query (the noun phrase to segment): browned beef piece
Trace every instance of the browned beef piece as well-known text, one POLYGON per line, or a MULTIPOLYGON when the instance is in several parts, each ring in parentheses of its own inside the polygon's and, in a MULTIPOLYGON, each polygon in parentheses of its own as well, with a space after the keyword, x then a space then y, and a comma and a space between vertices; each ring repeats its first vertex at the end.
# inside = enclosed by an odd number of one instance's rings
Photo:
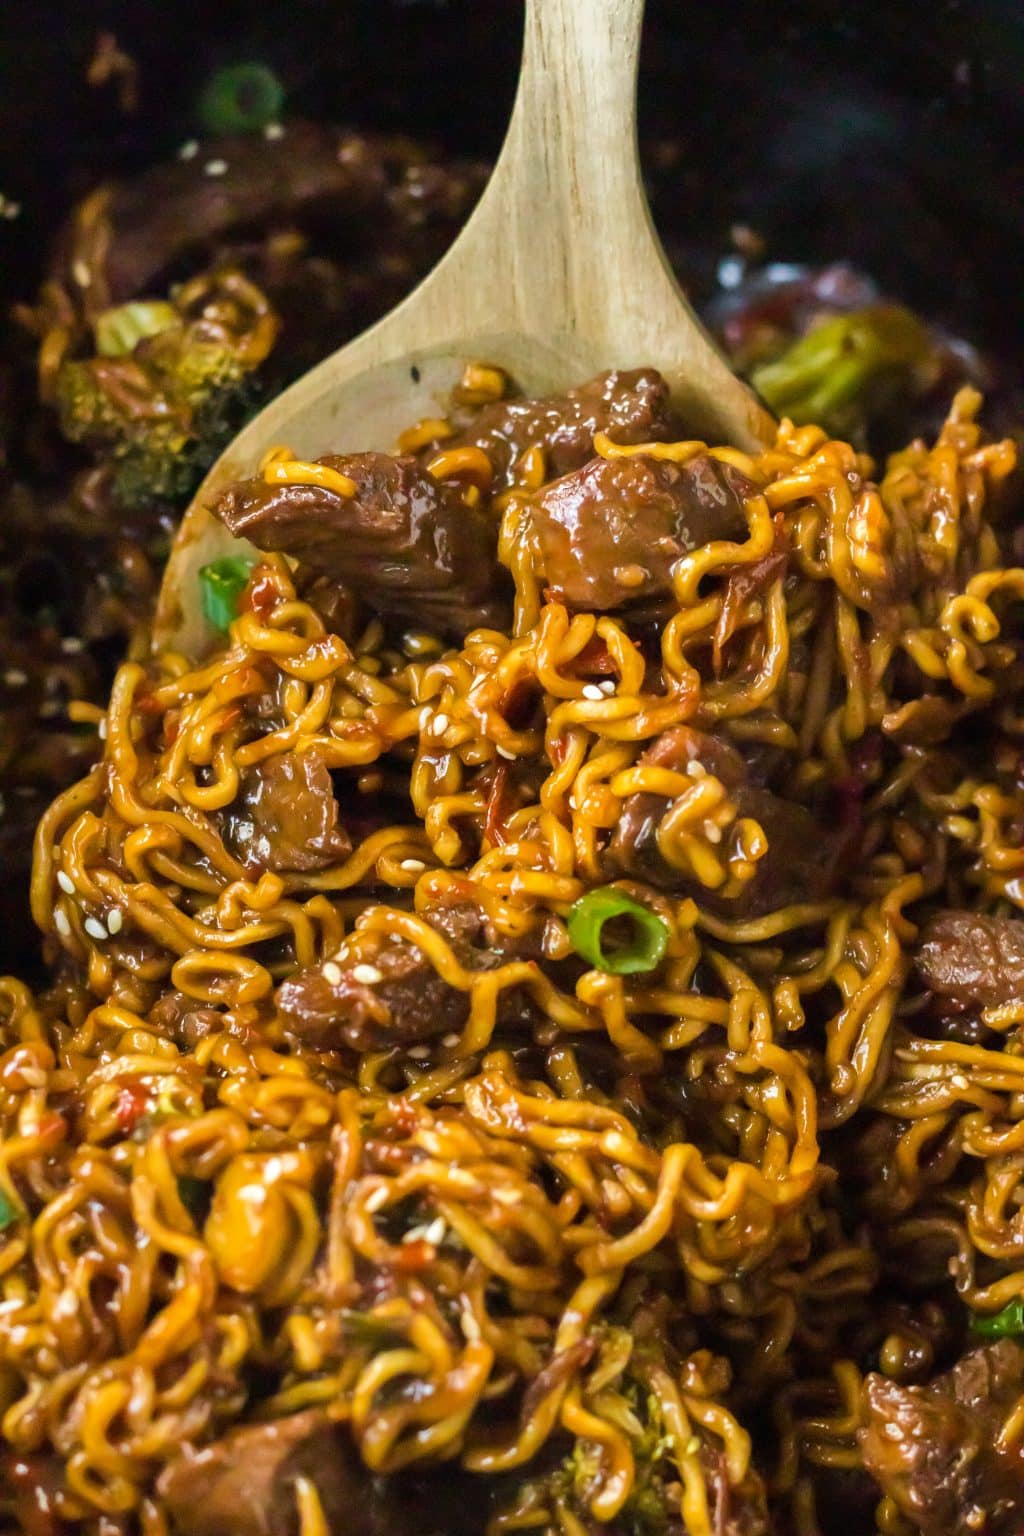
MULTIPOLYGON (((375 1050, 459 1032, 468 1018, 469 994, 445 983, 417 945, 368 934, 359 937, 358 955, 299 970, 279 986, 276 1003, 286 1033, 315 1048, 328 1049, 344 1046, 360 1051, 375 1050), (380 980, 359 980, 360 968, 370 966, 379 974, 380 980)), ((429 914, 429 922, 447 938, 461 963, 470 969, 494 969, 509 957, 487 944, 484 920, 476 906, 436 907, 429 914)), ((523 1002, 513 996, 506 1005, 515 1013, 523 1002)))
POLYGON ((583 467, 538 491, 531 504, 532 526, 537 545, 541 581, 573 608, 601 611, 655 604, 670 595, 672 568, 683 555, 712 540, 741 537, 747 527, 743 509, 744 494, 753 487, 736 470, 703 453, 682 466, 643 455, 618 459, 593 458, 583 467))
POLYGON ((610 370, 560 395, 531 399, 507 399, 473 410, 452 411, 451 419, 458 429, 455 437, 443 441, 444 449, 472 444, 481 448, 491 461, 497 489, 509 483, 513 465, 529 447, 540 446, 545 454, 546 479, 561 476, 583 465, 593 454, 593 439, 596 432, 606 432, 618 443, 630 445, 657 440, 670 440, 678 431, 669 403, 667 384, 654 369, 610 370))
POLYGON ((199 1451, 187 1452, 160 1474, 158 1490, 178 1536, 297 1536, 299 1527, 295 1495, 295 1478, 306 1477, 315 1483, 329 1527, 348 1536, 412 1536, 415 1526, 364 1468, 346 1429, 331 1423, 320 1409, 310 1409, 284 1419, 239 1428, 199 1451))
POLYGON ((921 980, 941 1003, 956 1011, 985 1008, 1024 998, 1024 921, 1012 918, 991 917, 965 910, 942 910, 926 922, 922 930, 914 961, 921 980))
POLYGON ((845 849, 846 838, 839 830, 823 824, 805 807, 751 783, 746 763, 736 748, 724 740, 687 726, 665 732, 642 754, 641 762, 683 770, 695 759, 723 783, 737 806, 737 816, 753 818, 760 824, 768 841, 768 850, 759 862, 756 873, 737 897, 726 899, 697 887, 664 859, 657 845, 658 828, 672 802, 664 796, 640 792, 627 798, 604 858, 608 875, 640 879, 662 889, 698 893, 703 904, 724 915, 744 919, 759 916, 793 903, 820 900, 831 892, 845 849))
POLYGON ((283 551, 351 590, 376 611, 458 636, 478 625, 507 627, 510 613, 510 581, 496 559, 497 524, 484 511, 467 506, 457 485, 436 480, 412 457, 365 453, 345 456, 327 455, 317 461, 351 478, 358 488, 352 498, 311 485, 269 485, 260 476, 237 484, 222 497, 215 511, 231 532, 248 539, 265 551, 283 551))
POLYGON ((338 822, 338 808, 329 771, 317 753, 288 751, 265 759, 244 773, 240 795, 225 814, 227 837, 237 855, 251 871, 312 872, 343 862, 351 851, 351 839, 338 822))
POLYGON ((1024 1464, 1019 1449, 999 1450, 996 1439, 1007 1414, 1024 1389, 1024 1349, 1009 1339, 974 1349, 926 1387, 904 1387, 874 1372, 865 1379, 863 1394, 865 1425, 859 1435, 865 1465, 900 1510, 924 1536, 1017 1536, 1024 1527, 1024 1464))

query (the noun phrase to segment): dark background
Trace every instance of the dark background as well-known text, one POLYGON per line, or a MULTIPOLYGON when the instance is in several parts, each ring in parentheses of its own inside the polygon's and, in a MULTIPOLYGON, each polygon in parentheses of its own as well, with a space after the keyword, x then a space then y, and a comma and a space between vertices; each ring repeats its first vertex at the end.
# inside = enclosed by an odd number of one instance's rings
MULTIPOLYGON (((780 260, 853 257, 889 290, 1004 354, 1020 346, 1024 300, 1020 274, 1024 224, 1024 7, 1019 0, 954 0, 867 4, 650 0, 641 71, 641 131, 658 224, 698 297, 707 290, 733 223, 744 222, 766 236, 768 255, 780 260)), ((0 223, 0 299, 32 292, 54 220, 102 168, 128 170, 167 155, 195 130, 193 106, 199 85, 219 63, 255 58, 270 61, 288 86, 290 111, 367 126, 404 129, 469 153, 492 155, 499 145, 513 91, 521 22, 520 0, 104 0, 0 0, 0 191, 23 204, 20 218, 0 223), (131 122, 113 110, 114 92, 89 90, 83 73, 99 28, 110 28, 141 65, 141 109, 131 122)))

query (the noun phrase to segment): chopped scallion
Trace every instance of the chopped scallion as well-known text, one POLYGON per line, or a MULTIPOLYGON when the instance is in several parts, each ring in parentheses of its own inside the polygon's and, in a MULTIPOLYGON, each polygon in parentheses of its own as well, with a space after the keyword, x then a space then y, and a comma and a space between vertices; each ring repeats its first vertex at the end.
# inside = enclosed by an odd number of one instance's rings
POLYGON ((203 612, 208 621, 220 631, 226 632, 238 614, 238 601, 248 582, 253 563, 243 557, 226 556, 201 568, 199 574, 203 612))
POLYGON ((984 1337, 994 1338, 1009 1337, 1024 1334, 1024 1298, 1017 1297, 997 1313, 985 1315, 974 1315, 971 1324, 972 1331, 984 1337))
POLYGON ((665 954, 670 932, 666 923, 647 908, 613 887, 601 887, 589 892, 578 900, 570 911, 567 924, 569 937, 576 951, 594 967, 607 973, 620 975, 646 973, 655 969, 665 954), (614 919, 623 919, 624 934, 620 941, 604 946, 604 929, 614 919))

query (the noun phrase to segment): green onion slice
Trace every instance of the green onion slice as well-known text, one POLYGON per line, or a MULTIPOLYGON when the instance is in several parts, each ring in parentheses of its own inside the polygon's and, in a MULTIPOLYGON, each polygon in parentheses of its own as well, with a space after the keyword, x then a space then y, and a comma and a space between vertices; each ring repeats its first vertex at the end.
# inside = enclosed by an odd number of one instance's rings
POLYGON ((253 562, 242 557, 227 556, 210 563, 200 569, 199 576, 203 612, 207 620, 220 631, 226 632, 238 614, 238 600, 248 584, 253 562))
POLYGON ((198 116, 203 127, 213 134, 248 133, 257 132, 278 118, 285 101, 284 88, 275 73, 265 64, 251 62, 232 65, 218 70, 205 85, 199 97, 198 116))
POLYGON ((129 302, 106 310, 97 317, 94 327, 98 354, 103 357, 116 358, 130 355, 139 342, 169 329, 180 323, 180 316, 172 304, 163 300, 129 302))
POLYGON ((1015 1336, 1024 1334, 1024 1298, 1015 1298, 1000 1311, 994 1314, 973 1316, 971 1324, 972 1331, 984 1337, 995 1338, 1015 1336))
POLYGON ((621 975, 645 973, 655 969, 665 954, 669 936, 668 925, 644 906, 613 887, 607 886, 592 890, 578 900, 570 911, 567 924, 569 937, 576 951, 594 967, 607 973, 621 975), (614 919, 624 919, 632 937, 605 949, 602 942, 605 926, 614 919))
POLYGON ((18 1207, 10 1197, 0 1187, 0 1231, 4 1230, 18 1220, 21 1213, 18 1207))

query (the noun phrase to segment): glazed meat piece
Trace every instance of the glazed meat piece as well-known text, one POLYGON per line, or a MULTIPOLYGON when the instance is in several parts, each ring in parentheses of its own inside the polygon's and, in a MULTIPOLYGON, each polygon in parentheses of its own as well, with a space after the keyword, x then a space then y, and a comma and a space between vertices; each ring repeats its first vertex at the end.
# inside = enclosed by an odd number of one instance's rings
POLYGON ((333 490, 305 484, 272 485, 257 477, 234 486, 220 500, 216 513, 231 531, 267 551, 282 551, 355 592, 375 611, 458 636, 479 625, 506 627, 510 608, 510 582, 496 559, 496 524, 485 513, 466 504, 459 486, 434 479, 414 458, 367 453, 346 456, 326 455, 317 462, 354 480, 357 492, 349 498, 333 490))
MULTIPOLYGON (((347 1046, 358 1051, 377 1050, 462 1031, 469 1013, 469 993, 447 984, 418 947, 404 940, 393 942, 383 935, 361 934, 351 957, 297 971, 282 984, 277 993, 277 1008, 287 1034, 319 1050, 347 1046)), ((487 945, 484 920, 476 906, 464 905, 431 909, 426 919, 448 940, 460 962, 468 969, 495 969, 510 957, 487 945)), ((522 1001, 514 995, 501 1003, 514 1014, 522 1001)))
POLYGON ((1024 1349, 1008 1339, 971 1351, 926 1387, 902 1386, 874 1372, 865 1379, 862 1401, 867 1422, 858 1435, 866 1466, 900 1510, 924 1536, 1016 1536, 1024 1526, 1024 1465, 1018 1448, 1001 1450, 998 1445, 999 1430, 1024 1388, 1024 1349))
POLYGON ((313 752, 284 752, 265 759, 244 773, 239 797, 225 814, 228 842, 250 871, 313 872, 343 862, 351 851, 351 839, 338 822, 339 811, 329 771, 322 758, 313 752))
POLYGON ((496 488, 509 484, 513 466, 528 448, 538 446, 544 450, 546 478, 563 475, 583 465, 593 455, 593 439, 596 432, 606 432, 618 443, 630 445, 656 440, 670 440, 678 431, 669 403, 667 384, 655 369, 610 370, 560 395, 531 399, 505 399, 474 410, 453 410, 450 418, 458 433, 441 444, 445 449, 469 445, 480 447, 491 461, 496 488))
POLYGON ((940 1003, 957 1012, 996 1006, 1024 997, 1024 921, 1012 918, 991 917, 969 911, 948 909, 938 913, 923 926, 914 962, 919 978, 940 1003))
POLYGON ((712 540, 741 537, 746 529, 742 498, 753 489, 738 471, 704 453, 682 465, 642 455, 618 459, 593 458, 582 468, 545 487, 532 499, 530 518, 542 583, 572 608, 601 611, 656 604, 670 595, 672 568, 683 555, 712 540))
POLYGON ((728 741, 688 727, 679 727, 664 733, 643 753, 640 762, 685 772, 689 763, 697 761, 706 772, 721 780, 737 808, 737 815, 758 821, 769 845, 752 878, 737 897, 726 899, 698 887, 664 858, 656 843, 659 827, 672 802, 665 796, 640 791, 626 799, 605 856, 608 876, 636 878, 666 890, 699 892, 701 902, 724 915, 743 919, 759 916, 793 903, 820 900, 831 892, 845 848, 846 837, 825 827, 807 808, 750 782, 750 772, 741 754, 728 741))
POLYGON ((346 1429, 331 1423, 320 1409, 309 1409, 288 1418, 239 1428, 199 1451, 187 1453, 164 1469, 158 1486, 177 1536, 298 1536, 299 1522, 295 1491, 296 1478, 305 1478, 314 1483, 330 1528, 351 1536, 410 1536, 414 1529, 364 1468, 346 1429))

